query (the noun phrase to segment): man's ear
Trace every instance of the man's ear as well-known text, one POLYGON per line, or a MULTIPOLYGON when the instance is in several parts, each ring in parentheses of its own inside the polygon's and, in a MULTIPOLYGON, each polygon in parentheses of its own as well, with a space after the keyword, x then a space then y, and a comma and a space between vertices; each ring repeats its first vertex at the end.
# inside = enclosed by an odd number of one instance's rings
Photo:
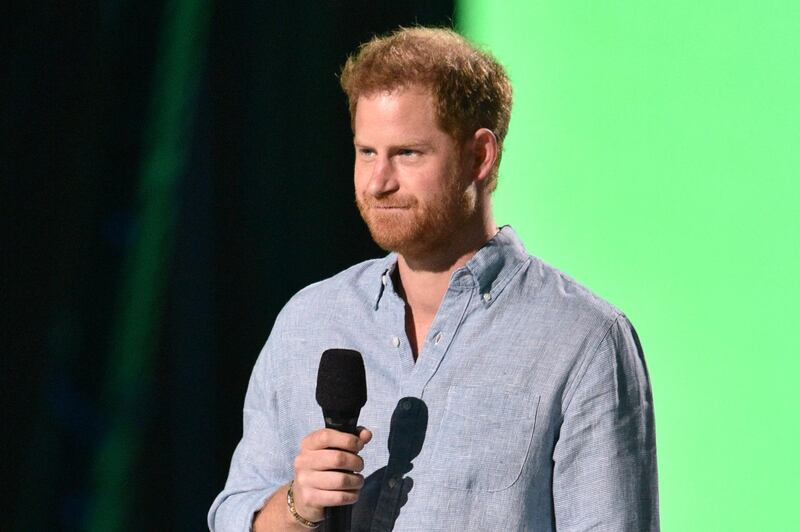
POLYGON ((486 128, 480 128, 475 132, 470 140, 471 147, 472 167, 473 181, 480 183, 484 182, 491 174, 495 166, 498 156, 498 148, 497 139, 493 132, 486 128))

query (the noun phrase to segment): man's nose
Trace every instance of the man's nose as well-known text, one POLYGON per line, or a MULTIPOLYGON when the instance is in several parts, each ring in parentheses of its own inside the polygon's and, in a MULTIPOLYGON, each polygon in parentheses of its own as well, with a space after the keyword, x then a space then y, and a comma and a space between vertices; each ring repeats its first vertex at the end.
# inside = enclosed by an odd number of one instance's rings
POLYGON ((376 197, 383 196, 395 192, 398 188, 398 183, 396 178, 395 171, 390 160, 386 157, 378 157, 375 161, 372 167, 372 171, 368 185, 368 193, 376 197))

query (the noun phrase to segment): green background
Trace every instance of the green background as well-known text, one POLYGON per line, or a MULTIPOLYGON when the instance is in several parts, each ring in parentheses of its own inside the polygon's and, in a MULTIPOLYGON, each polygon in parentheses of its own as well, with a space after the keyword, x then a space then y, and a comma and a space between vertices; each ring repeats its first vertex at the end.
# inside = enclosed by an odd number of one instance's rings
POLYGON ((798 231, 800 152, 800 1, 702 2, 498 2, 461 1, 455 19, 459 31, 492 51, 508 69, 515 91, 514 109, 495 200, 497 222, 513 224, 530 250, 627 312, 642 338, 653 384, 657 427, 662 529, 673 531, 796 530, 798 466, 798 343, 796 330, 800 261, 798 231))

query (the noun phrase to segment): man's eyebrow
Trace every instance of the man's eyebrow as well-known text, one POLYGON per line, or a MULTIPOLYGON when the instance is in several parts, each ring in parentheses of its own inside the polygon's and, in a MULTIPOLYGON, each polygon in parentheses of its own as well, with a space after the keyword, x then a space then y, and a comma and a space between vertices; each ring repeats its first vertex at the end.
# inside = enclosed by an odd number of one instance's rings
MULTIPOLYGON (((429 146, 433 143, 427 139, 420 138, 418 139, 410 139, 406 141, 395 143, 390 146, 392 148, 425 147, 429 146)), ((369 143, 362 142, 358 139, 354 138, 353 141, 353 145, 357 147, 371 147, 369 143)))
POLYGON ((399 147, 421 147, 428 146, 432 144, 428 139, 409 139, 408 141, 398 144, 399 147))

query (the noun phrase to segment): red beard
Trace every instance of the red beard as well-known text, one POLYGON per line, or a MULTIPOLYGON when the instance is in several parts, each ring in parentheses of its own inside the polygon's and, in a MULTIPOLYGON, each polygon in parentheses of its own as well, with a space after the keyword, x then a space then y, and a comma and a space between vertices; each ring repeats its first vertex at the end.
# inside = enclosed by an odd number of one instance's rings
POLYGON ((423 202, 414 196, 397 194, 393 194, 383 197, 375 197, 362 194, 355 197, 361 215, 368 227, 374 241, 383 249, 397 252, 405 256, 429 252, 447 243, 451 236, 462 228, 475 211, 475 202, 474 195, 462 189, 458 180, 452 176, 441 193, 428 198, 423 202))

